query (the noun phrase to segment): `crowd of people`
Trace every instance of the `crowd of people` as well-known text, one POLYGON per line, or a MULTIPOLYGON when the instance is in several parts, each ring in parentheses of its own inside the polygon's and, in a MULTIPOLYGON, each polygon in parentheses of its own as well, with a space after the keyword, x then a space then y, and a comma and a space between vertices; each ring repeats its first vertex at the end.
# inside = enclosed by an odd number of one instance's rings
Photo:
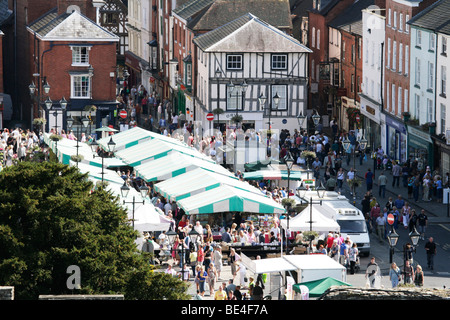
POLYGON ((28 130, 23 130, 17 127, 13 129, 4 128, 4 129, 0 131, 0 172, 5 167, 11 166, 18 162, 24 161, 33 157, 35 151, 42 151, 42 133, 40 136, 33 131, 28 130))

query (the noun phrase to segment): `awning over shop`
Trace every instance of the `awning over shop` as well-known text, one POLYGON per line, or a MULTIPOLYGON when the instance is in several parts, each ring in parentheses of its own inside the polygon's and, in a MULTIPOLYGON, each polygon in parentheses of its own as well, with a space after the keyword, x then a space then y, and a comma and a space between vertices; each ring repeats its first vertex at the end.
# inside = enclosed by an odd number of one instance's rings
POLYGON ((254 193, 258 195, 262 195, 261 191, 257 188, 252 186, 248 183, 240 180, 235 177, 219 174, 200 168, 191 171, 161 182, 154 185, 155 190, 168 199, 172 201, 177 201, 218 187, 223 185, 227 185, 235 188, 254 193))
MULTIPOLYGON (((249 172, 244 172, 244 179, 247 180, 288 180, 288 172, 284 170, 278 171, 280 170, 261 170, 257 171, 249 172)), ((291 171, 290 176, 290 180, 302 180, 302 176, 304 173, 300 171, 291 171)))
MULTIPOLYGON (((116 152, 133 146, 152 139, 156 139, 170 143, 186 146, 188 146, 180 140, 147 130, 143 129, 139 127, 135 127, 130 129, 116 133, 112 135, 113 140, 116 144, 115 149, 116 152)), ((97 140, 98 145, 106 150, 107 148, 107 144, 110 140, 111 136, 110 136, 97 140)))
POLYGON ((197 158, 181 154, 172 153, 164 157, 150 161, 135 167, 136 175, 148 182, 155 181, 161 181, 169 179, 190 171, 200 168, 225 175, 230 176, 234 176, 232 173, 223 167, 217 164, 197 158))
POLYGON ((216 188, 212 189, 178 201, 178 205, 189 215, 198 214, 206 214, 228 212, 242 212, 258 214, 283 214, 285 210, 282 205, 267 197, 250 192, 241 190, 230 186, 221 186, 216 188))
POLYGON ((312 297, 319 297, 327 290, 332 286, 350 286, 352 285, 342 281, 341 281, 331 277, 327 277, 325 278, 311 281, 299 283, 294 285, 293 288, 295 292, 301 293, 301 291, 300 286, 303 285, 307 287, 309 291, 309 296, 312 297))
MULTIPOLYGON (((321 232, 330 232, 328 231, 338 232, 340 231, 340 227, 338 223, 334 220, 328 217, 334 216, 335 214, 334 210, 325 205, 323 206, 316 204, 312 204, 312 215, 311 212, 310 205, 307 207, 293 218, 289 219, 289 230, 294 231, 308 231, 312 228, 312 231, 321 232)), ((287 227, 287 219, 283 219, 281 222, 282 227, 286 229, 287 227)))
POLYGON ((145 163, 152 160, 155 160, 173 153, 183 154, 189 156, 199 158, 212 163, 216 163, 211 158, 201 153, 194 148, 188 146, 171 143, 157 139, 151 139, 153 140, 148 140, 137 145, 118 151, 115 155, 130 166, 134 167, 145 163))

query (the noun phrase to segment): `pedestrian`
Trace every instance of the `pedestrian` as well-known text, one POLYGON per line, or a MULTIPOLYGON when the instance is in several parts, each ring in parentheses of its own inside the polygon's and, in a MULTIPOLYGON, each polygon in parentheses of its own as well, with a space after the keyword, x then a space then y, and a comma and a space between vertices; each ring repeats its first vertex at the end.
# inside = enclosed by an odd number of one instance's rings
POLYGON ((418 287, 423 287, 424 281, 424 275, 422 269, 423 268, 419 265, 417 265, 416 270, 414 277, 414 284, 418 287))
POLYGON ((212 296, 214 295, 215 285, 217 277, 217 273, 213 263, 210 263, 207 270, 208 276, 208 283, 210 291, 210 295, 212 296))
POLYGON ((335 181, 334 177, 330 176, 326 182, 326 187, 328 191, 334 191, 336 187, 336 179, 335 181))
POLYGON ((347 262, 348 257, 349 245, 347 240, 346 240, 340 245, 339 258, 339 263, 344 266, 347 266, 348 260, 347 262))
POLYGON ((215 292, 214 296, 214 300, 226 300, 227 298, 227 296, 222 286, 219 286, 218 290, 215 292))
POLYGON ((223 265, 222 261, 223 255, 222 257, 221 247, 217 245, 215 248, 213 256, 214 267, 215 267, 217 273, 217 277, 220 281, 221 280, 220 275, 221 277, 222 265, 223 265))
POLYGON ((342 190, 343 184, 345 177, 345 173, 343 169, 344 168, 339 168, 336 179, 338 190, 339 194, 342 190))
POLYGON ((230 248, 230 252, 229 261, 230 259, 231 272, 234 280, 237 274, 237 266, 241 258, 240 257, 240 256, 236 253, 234 248, 230 248))
POLYGON ((379 215, 377 219, 376 220, 377 232, 380 242, 381 243, 385 237, 385 226, 386 222, 384 217, 382 216, 384 215, 379 215))
POLYGON ((199 270, 196 276, 197 281, 198 279, 199 287, 199 291, 201 296, 203 297, 205 292, 205 284, 208 277, 208 275, 204 268, 204 266, 199 266, 199 270))
POLYGON ((413 199, 414 189, 415 176, 413 175, 411 175, 408 179, 407 187, 408 189, 408 199, 413 199))
POLYGON ((370 168, 369 168, 365 175, 366 184, 367 188, 367 191, 371 191, 373 186, 373 183, 374 175, 370 168))
POLYGON ((410 214, 409 222, 408 226, 409 228, 409 232, 413 232, 416 228, 417 222, 418 217, 417 216, 415 209, 411 209, 410 214))
POLYGON ((437 250, 436 244, 435 243, 433 239, 433 237, 430 237, 425 245, 425 248, 427 256, 427 265, 429 269, 433 270, 434 268, 434 258, 436 254, 437 250))
POLYGON ((398 163, 398 162, 394 160, 393 163, 392 172, 393 178, 392 187, 396 187, 395 186, 399 187, 400 179, 400 178, 402 174, 402 168, 398 163))
POLYGON ((348 257, 350 264, 350 274, 354 274, 358 255, 359 253, 356 242, 355 244, 354 242, 352 246, 349 250, 349 259, 348 257))
POLYGON ((377 222, 376 222, 378 218, 381 214, 381 210, 380 206, 378 202, 377 201, 375 205, 370 211, 370 224, 372 232, 376 232, 377 224, 377 222))
POLYGON ((332 246, 330 250, 330 257, 336 261, 337 262, 339 262, 339 250, 338 241, 335 239, 333 242, 332 246))
POLYGON ((405 261, 404 274, 405 279, 404 277, 405 284, 411 284, 413 283, 414 275, 414 269, 411 264, 410 261, 407 260, 405 261))
POLYGON ((375 257, 372 257, 368 265, 367 264, 366 272, 365 276, 368 281, 371 288, 375 288, 375 282, 379 272, 378 264, 376 262, 375 257))
POLYGON ((402 209, 401 211, 402 221, 403 224, 405 229, 407 229, 409 226, 409 221, 411 213, 411 207, 410 207, 408 202, 405 202, 405 204, 402 209))
POLYGON ((239 272, 240 280, 240 284, 241 288, 244 288, 247 281, 246 274, 246 268, 242 261, 242 259, 239 263, 239 265, 236 271, 239 272))
POLYGON ((379 193, 379 197, 385 198, 385 196, 386 186, 388 182, 387 178, 385 174, 385 171, 383 170, 378 178, 379 190, 378 195, 379 193))
POLYGON ((391 265, 389 273, 389 277, 391 281, 392 287, 392 288, 396 288, 401 280, 401 273, 399 268, 394 261, 391 265))
POLYGON ((421 240, 425 240, 425 233, 428 221, 428 219, 424 209, 422 209, 420 214, 418 215, 417 220, 419 229, 418 231, 420 234, 420 238, 421 240))

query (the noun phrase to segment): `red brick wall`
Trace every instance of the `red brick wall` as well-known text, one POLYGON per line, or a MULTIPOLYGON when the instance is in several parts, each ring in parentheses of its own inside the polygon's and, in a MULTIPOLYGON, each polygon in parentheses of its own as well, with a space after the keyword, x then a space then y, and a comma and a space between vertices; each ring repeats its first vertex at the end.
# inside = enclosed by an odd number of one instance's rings
MULTIPOLYGON (((47 82, 51 85, 50 98, 54 101, 58 101, 64 96, 68 101, 70 98, 70 71, 86 71, 87 67, 75 67, 71 65, 72 59, 72 52, 68 43, 59 43, 51 48, 50 43, 40 41, 40 51, 51 50, 44 54, 42 69, 41 74, 47 78, 47 82)), ((92 100, 98 100, 115 101, 115 77, 110 77, 110 73, 116 71, 116 44, 112 43, 107 45, 103 43, 88 43, 93 45, 89 53, 89 60, 94 69, 94 75, 92 81, 92 100)))
POLYGON ((341 63, 342 70, 345 74, 344 81, 344 87, 347 88, 347 97, 355 100, 359 102, 360 100, 358 93, 360 89, 362 78, 362 54, 363 52, 361 47, 361 57, 358 56, 359 46, 363 42, 359 42, 360 36, 355 37, 355 36, 347 32, 341 31, 341 49, 345 41, 345 53, 342 54, 345 55, 345 59, 342 59, 342 65, 341 63), (354 62, 352 62, 352 46, 354 46, 355 50, 354 58, 354 62), (354 83, 352 86, 352 75, 354 75, 354 83))

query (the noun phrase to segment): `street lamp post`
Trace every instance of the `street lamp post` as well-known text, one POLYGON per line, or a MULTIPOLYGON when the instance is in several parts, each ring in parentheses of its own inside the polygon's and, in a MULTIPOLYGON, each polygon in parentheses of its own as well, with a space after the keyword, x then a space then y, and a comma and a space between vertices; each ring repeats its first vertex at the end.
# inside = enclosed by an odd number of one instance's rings
MULTIPOLYGON (((135 204, 137 203, 135 200, 135 196, 133 196, 133 201, 127 202, 123 200, 123 204, 132 204, 132 223, 133 229, 134 231, 135 211, 135 204)), ((145 204, 145 197, 147 196, 149 188, 144 184, 139 189, 142 199, 142 204, 145 204)), ((127 185, 125 181, 123 185, 120 189, 121 193, 121 194, 124 199, 128 196, 130 189, 127 185)))
MULTIPOLYGON (((289 192, 290 194, 290 177, 291 171, 294 161, 294 160, 290 152, 284 158, 286 164, 288 175, 287 194, 287 199, 291 198, 290 197, 289 192)), ((286 231, 286 249, 287 251, 288 239, 287 232, 289 229, 290 209, 290 204, 288 200, 288 204, 286 207, 287 228, 286 231)), ((282 244, 281 246, 281 255, 282 253, 282 244)), ((281 235, 281 240, 283 236, 284 235, 281 235)))
MULTIPOLYGON (((240 85, 238 89, 236 89, 234 84, 231 80, 229 85, 230 95, 231 98, 231 95, 235 89, 239 91, 236 91, 236 119, 238 118, 239 112, 239 92, 241 95, 242 108, 244 105, 244 98, 248 85, 244 80, 242 84, 240 85)), ((239 126, 237 122, 236 127, 237 130, 239 126)))
MULTIPOLYGON (((79 133, 80 127, 81 126, 77 126, 77 136, 76 143, 77 141, 76 147, 77 151, 76 156, 77 154, 77 169, 78 167, 78 157, 79 151, 78 153, 79 148, 80 132, 79 133)), ((86 129, 89 123, 89 119, 86 117, 85 117, 81 119, 82 126, 86 129)), ((69 129, 71 129, 75 120, 74 120, 72 116, 71 117, 67 119, 67 124, 69 129)))
MULTIPOLYGON (((412 256, 412 252, 416 252, 416 247, 418 244, 420 237, 420 232, 419 234, 414 226, 414 230, 409 233, 409 237, 412 243, 412 250, 411 254, 412 256)), ((408 259, 408 251, 409 249, 407 245, 405 244, 403 248, 404 264, 404 284, 408 283, 407 282, 406 277, 406 262, 408 259)))
MULTIPOLYGON (((102 160, 102 173, 101 171, 102 178, 101 180, 103 185, 104 179, 104 159, 106 156, 104 153, 104 151, 101 152, 101 155, 95 155, 98 149, 98 144, 95 139, 94 140, 91 144, 91 148, 94 153, 94 158, 96 157, 100 157, 102 160)), ((112 135, 110 139, 110 140, 107 144, 108 150, 108 154, 110 153, 114 153, 116 144, 113 140, 112 135)))
MULTIPOLYGON (((314 222, 312 218, 312 205, 314 204, 318 204, 322 205, 322 200, 318 201, 313 201, 311 196, 308 202, 310 209, 310 219, 308 222, 310 225, 310 232, 312 232, 312 225, 314 222)), ((298 188, 297 189, 297 194, 299 198, 303 200, 306 194, 307 189, 303 184, 298 188)), ((319 199, 323 199, 324 195, 325 195, 326 189, 321 185, 316 189, 319 199)), ((310 252, 312 252, 312 236, 310 239, 310 252)))
POLYGON ((399 236, 396 232, 392 225, 391 226, 391 230, 388 234, 387 236, 390 248, 389 259, 389 263, 392 263, 393 260, 394 248, 396 245, 399 238, 399 236))
POLYGON ((43 89, 44 94, 48 96, 51 88, 47 81, 45 76, 40 77, 42 76, 38 73, 36 73, 32 75, 36 78, 37 86, 35 85, 34 81, 29 85, 29 89, 30 95, 37 103, 37 105, 38 113, 42 113, 39 116, 43 118, 45 117, 45 112, 46 111, 41 108, 42 91, 43 89))

